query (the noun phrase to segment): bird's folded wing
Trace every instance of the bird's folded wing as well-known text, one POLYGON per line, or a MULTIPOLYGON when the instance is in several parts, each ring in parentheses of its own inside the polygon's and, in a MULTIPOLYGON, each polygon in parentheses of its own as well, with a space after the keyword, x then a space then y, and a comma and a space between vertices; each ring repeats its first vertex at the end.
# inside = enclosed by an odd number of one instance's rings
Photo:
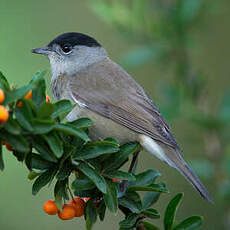
POLYGON ((135 80, 116 64, 110 60, 106 60, 92 65, 88 69, 83 70, 76 75, 72 76, 69 82, 69 88, 74 101, 84 104, 89 109, 122 125, 138 133, 147 135, 154 139, 174 148, 181 150, 171 133, 168 125, 160 113, 157 107, 147 95, 143 89, 135 80))

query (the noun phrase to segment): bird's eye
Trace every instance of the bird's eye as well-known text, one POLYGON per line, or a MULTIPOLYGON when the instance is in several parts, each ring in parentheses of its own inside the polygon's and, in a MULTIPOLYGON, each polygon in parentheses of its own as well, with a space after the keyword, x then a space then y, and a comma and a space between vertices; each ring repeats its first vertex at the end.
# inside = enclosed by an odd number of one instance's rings
POLYGON ((62 50, 65 54, 69 54, 72 50, 72 47, 69 45, 64 45, 63 47, 62 45, 62 50))

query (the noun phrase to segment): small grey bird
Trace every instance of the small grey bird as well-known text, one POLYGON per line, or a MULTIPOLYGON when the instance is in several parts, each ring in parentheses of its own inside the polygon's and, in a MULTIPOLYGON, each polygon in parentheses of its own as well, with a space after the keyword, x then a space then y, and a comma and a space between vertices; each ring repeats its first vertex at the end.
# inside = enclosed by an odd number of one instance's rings
POLYGON ((181 149, 172 134, 170 128, 157 107, 144 90, 126 71, 110 59, 105 49, 93 38, 87 35, 79 33, 64 33, 53 40, 46 46, 41 48, 33 49, 31 52, 45 55, 49 58, 52 72, 51 89, 56 100, 64 99, 68 99, 77 104, 75 108, 67 117, 70 121, 82 117, 89 117, 94 121, 94 125, 89 132, 92 139, 104 138, 110 136, 117 138, 120 142, 137 141, 149 152, 165 162, 172 167, 177 169, 193 186, 204 198, 212 203, 212 199, 208 192, 199 179, 186 163, 180 155, 181 149))

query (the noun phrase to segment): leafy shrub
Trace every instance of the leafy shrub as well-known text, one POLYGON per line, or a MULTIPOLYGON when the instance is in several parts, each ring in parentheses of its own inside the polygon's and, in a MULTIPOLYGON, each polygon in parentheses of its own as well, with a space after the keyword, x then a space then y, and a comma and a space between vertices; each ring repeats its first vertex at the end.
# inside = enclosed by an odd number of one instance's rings
MULTIPOLYGON (((98 218, 102 221, 104 220, 106 209, 115 214, 119 210, 124 214, 125 218, 119 224, 121 229, 144 229, 149 230, 160 229, 151 223, 146 221, 146 219, 156 219, 160 218, 160 213, 152 207, 157 201, 162 193, 169 193, 164 183, 156 181, 161 174, 152 169, 136 174, 135 170, 137 162, 136 159, 141 147, 138 142, 126 143, 121 145, 116 139, 109 137, 100 141, 91 141, 88 135, 88 128, 94 124, 89 118, 81 118, 71 122, 65 120, 66 115, 75 107, 67 100, 62 100, 55 103, 48 102, 46 99, 46 87, 44 77, 43 79, 44 72, 40 72, 33 77, 29 84, 21 88, 17 88, 10 86, 6 78, 0 73, 0 87, 4 92, 5 97, 2 105, 9 111, 9 117, 7 121, 1 123, 0 130, 0 137, 1 141, 0 150, 0 167, 3 171, 4 167, 2 148, 3 144, 10 146, 13 154, 19 162, 24 162, 29 171, 29 179, 34 181, 32 188, 32 194, 35 195, 45 186, 53 182, 55 183, 54 190, 55 203, 61 211, 62 205, 66 200, 73 198, 73 194, 78 197, 89 198, 84 209, 84 216, 87 230, 91 228, 98 218), (121 167, 128 161, 130 156, 133 156, 131 164, 128 172, 121 170, 121 167), (140 195, 141 191, 145 192, 143 200, 140 195), (74 180, 70 179, 71 175, 74 175, 74 180)), ((190 217, 175 225, 175 214, 183 195, 178 193, 169 203, 164 216, 164 230, 197 229, 202 223, 202 218, 197 216, 190 217)))

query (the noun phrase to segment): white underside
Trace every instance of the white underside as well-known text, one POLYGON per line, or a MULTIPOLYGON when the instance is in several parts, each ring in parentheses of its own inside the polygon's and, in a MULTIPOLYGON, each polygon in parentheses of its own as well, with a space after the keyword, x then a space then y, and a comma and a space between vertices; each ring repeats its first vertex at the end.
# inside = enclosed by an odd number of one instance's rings
POLYGON ((158 158, 163 161, 170 165, 170 166, 175 168, 175 166, 173 162, 167 157, 162 147, 155 141, 150 137, 142 134, 141 134, 138 136, 140 144, 150 153, 158 158))

